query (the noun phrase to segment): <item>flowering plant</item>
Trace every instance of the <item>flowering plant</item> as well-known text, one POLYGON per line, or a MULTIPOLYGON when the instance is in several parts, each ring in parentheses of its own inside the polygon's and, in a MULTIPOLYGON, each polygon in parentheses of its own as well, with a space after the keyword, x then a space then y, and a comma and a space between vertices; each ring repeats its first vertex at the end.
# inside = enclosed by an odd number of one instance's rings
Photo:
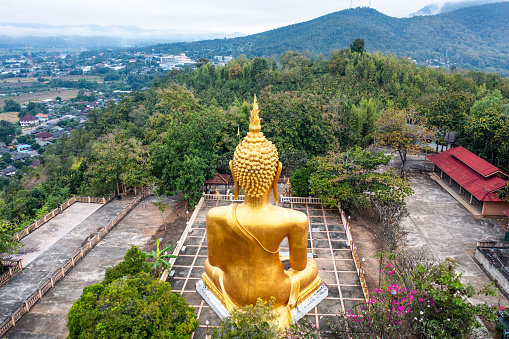
POLYGON ((304 320, 305 321, 295 323, 291 325, 285 330, 281 333, 280 338, 297 339, 321 339, 320 333, 315 324, 309 322, 304 320))

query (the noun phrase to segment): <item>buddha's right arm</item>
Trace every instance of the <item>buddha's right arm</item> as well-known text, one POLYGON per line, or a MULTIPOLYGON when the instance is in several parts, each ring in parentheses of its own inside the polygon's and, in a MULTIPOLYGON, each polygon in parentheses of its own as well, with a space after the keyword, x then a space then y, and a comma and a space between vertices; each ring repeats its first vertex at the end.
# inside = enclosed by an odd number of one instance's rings
POLYGON ((299 218, 295 225, 291 229, 290 233, 288 236, 290 260, 290 264, 293 270, 300 271, 304 270, 307 265, 307 247, 308 225, 307 217, 303 217, 299 218))

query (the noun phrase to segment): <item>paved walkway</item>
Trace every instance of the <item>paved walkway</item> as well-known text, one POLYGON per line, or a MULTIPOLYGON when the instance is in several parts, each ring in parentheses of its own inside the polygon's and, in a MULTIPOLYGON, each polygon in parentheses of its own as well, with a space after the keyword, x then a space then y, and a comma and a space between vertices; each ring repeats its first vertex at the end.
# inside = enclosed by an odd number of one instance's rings
MULTIPOLYGON (((39 304, 32 309, 30 313, 24 316, 12 330, 5 335, 10 339, 18 338, 22 339, 29 338, 66 338, 68 334, 67 326, 68 312, 72 305, 80 296, 84 287, 101 282, 104 277, 105 270, 120 261, 131 246, 135 245, 142 247, 149 242, 158 229, 159 225, 150 222, 150 216, 161 213, 149 202, 159 200, 155 197, 149 197, 143 201, 114 228, 110 232, 72 271, 51 290, 45 296, 39 304)), ((89 218, 101 220, 100 216, 93 215, 89 218)))
MULTIPOLYGON (((96 211, 80 223, 69 232, 36 258, 22 271, 0 288, 0 320, 11 314, 19 304, 29 296, 44 281, 67 260, 74 255, 76 251, 87 239, 91 235, 104 226, 119 213, 129 203, 128 199, 124 199, 119 201, 115 200, 106 205, 102 206, 96 211)), ((62 214, 67 214, 67 210, 62 214)))
POLYGON ((60 214, 56 216, 21 240, 23 247, 19 249, 18 253, 13 255, 5 257, 11 259, 22 259, 23 266, 26 267, 35 259, 72 230, 103 205, 98 203, 81 203, 77 202, 69 207, 60 214))
MULTIPOLYGON (((489 238, 503 240, 504 232, 496 221, 487 218, 477 219, 434 181, 422 175, 410 178, 410 183, 415 192, 411 197, 407 198, 407 204, 409 215, 403 222, 409 232, 407 239, 407 246, 411 248, 428 248, 439 260, 453 259, 458 262, 458 270, 463 273, 462 282, 471 283, 478 290, 482 288, 484 284, 490 284, 491 280, 487 276, 474 261, 472 257, 478 241, 489 238)), ((472 298, 473 302, 486 302, 497 305, 499 298, 481 296, 472 298)), ((503 305, 509 306, 507 300, 501 295, 503 305)))

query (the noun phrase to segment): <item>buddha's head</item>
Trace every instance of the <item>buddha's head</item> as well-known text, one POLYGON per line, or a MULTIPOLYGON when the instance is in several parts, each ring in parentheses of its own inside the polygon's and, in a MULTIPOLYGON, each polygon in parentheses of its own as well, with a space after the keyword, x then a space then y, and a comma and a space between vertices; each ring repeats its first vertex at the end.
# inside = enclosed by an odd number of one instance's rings
POLYGON ((239 186, 242 187, 246 195, 254 198, 258 198, 262 196, 272 187, 274 190, 274 197, 277 202, 277 183, 282 167, 279 161, 277 149, 274 144, 266 139, 261 131, 261 121, 257 102, 255 95, 253 106, 251 113, 249 131, 247 135, 243 140, 236 148, 233 159, 230 163, 230 167, 235 184, 235 198, 238 198, 239 186))

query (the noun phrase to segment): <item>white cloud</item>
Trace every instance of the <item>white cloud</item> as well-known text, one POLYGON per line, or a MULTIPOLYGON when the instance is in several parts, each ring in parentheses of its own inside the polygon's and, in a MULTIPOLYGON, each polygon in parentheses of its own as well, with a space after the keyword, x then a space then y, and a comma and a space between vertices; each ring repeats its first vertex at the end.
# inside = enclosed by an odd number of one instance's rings
MULTIPOLYGON (((147 29, 175 30, 189 32, 206 31, 230 33, 239 32, 250 34, 312 19, 336 11, 358 6, 369 6, 370 0, 340 0, 336 1, 324 0, 296 0, 292 1, 272 0, 245 1, 217 0, 213 1, 197 0, 180 1, 170 0, 89 0, 85 1, 65 0, 1 0, 0 23, 38 23, 52 25, 73 25, 71 32, 86 34, 86 30, 75 26, 93 24, 105 26, 118 25, 132 25, 147 29)), ((414 12, 434 1, 424 0, 371 0, 371 6, 386 15, 402 17, 414 12)), ((8 34, 9 30, 8 26, 0 26, 0 34, 8 34)))

